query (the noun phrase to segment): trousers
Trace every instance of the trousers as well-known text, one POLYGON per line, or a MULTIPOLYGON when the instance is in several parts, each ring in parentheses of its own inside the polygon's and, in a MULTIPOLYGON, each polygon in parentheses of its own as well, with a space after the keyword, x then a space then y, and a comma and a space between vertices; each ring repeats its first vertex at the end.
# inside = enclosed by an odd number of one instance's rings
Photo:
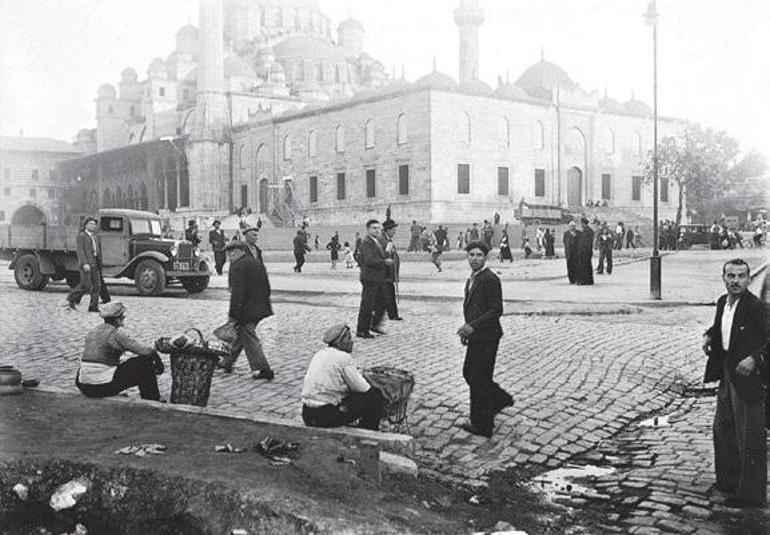
POLYGON ((215 266, 215 270, 218 275, 222 275, 222 270, 224 265, 226 261, 226 254, 224 250, 220 251, 214 251, 215 266))
POLYGON ((79 305, 84 295, 88 292, 90 299, 89 308, 94 309, 98 308, 98 299, 101 294, 104 302, 109 302, 109 296, 105 289, 102 289, 103 281, 100 268, 92 265, 90 270, 87 272, 80 267, 80 280, 77 286, 67 295, 67 301, 73 304, 79 305))
POLYGON ((305 251, 299 251, 295 250, 294 253, 295 261, 296 259, 296 264, 294 268, 296 272, 301 272, 302 266, 304 265, 305 261, 305 251))
POLYGON ((383 413, 384 399, 380 391, 372 386, 369 391, 362 393, 352 393, 345 397, 339 405, 326 404, 320 407, 310 407, 303 404, 302 415, 305 425, 312 427, 340 427, 360 419, 359 427, 379 431, 380 420, 383 413))
POLYGON ((599 246, 599 257, 597 271, 599 273, 603 273, 605 261, 606 261, 606 272, 611 275, 613 267, 613 249, 609 246, 599 246))
POLYGON ((144 399, 158 401, 160 397, 155 371, 150 358, 142 356, 137 356, 126 360, 117 366, 111 382, 97 385, 83 384, 79 382, 79 376, 76 376, 76 386, 86 397, 97 398, 112 397, 127 389, 135 386, 139 387, 140 397, 144 399))
POLYGON ((463 370, 463 376, 470 389, 470 422, 482 431, 489 432, 493 431, 495 414, 513 402, 512 396, 498 385, 493 379, 494 368, 500 339, 472 339, 468 342, 463 370))
POLYGON ((385 291, 387 302, 386 309, 388 318, 392 320, 399 317, 398 310, 398 306, 396 298, 395 287, 395 282, 386 282, 386 293, 385 291))
POLYGON ((270 371, 271 369, 268 361, 263 351, 262 345, 256 333, 256 329, 258 322, 248 322, 250 323, 237 324, 238 337, 231 347, 230 355, 222 358, 220 362, 223 367, 231 368, 239 356, 242 350, 245 350, 251 371, 270 371))
POLYGON ((369 333, 371 328, 376 328, 381 324, 387 303, 386 290, 386 283, 383 281, 372 281, 367 280, 361 281, 362 287, 362 292, 357 323, 357 333, 369 333))

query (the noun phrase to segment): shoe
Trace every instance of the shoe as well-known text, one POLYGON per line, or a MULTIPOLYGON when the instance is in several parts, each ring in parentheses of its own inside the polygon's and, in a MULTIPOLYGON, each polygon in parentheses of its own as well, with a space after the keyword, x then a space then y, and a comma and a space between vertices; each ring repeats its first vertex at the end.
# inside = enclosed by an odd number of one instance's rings
POLYGON ((375 333, 381 335, 385 335, 388 333, 378 327, 372 327, 370 330, 375 333))
POLYGON ((496 413, 498 413, 505 409, 514 405, 514 401, 512 397, 508 398, 503 404, 498 406, 494 409, 496 413))
POLYGON ((363 332, 357 332, 356 335, 356 337, 361 338, 374 338, 374 336, 372 334, 363 332))
POLYGON ((75 311, 77 310, 77 306, 76 304, 72 302, 67 301, 61 306, 66 310, 70 310, 75 311))
POLYGON ((252 379, 257 380, 261 380, 272 381, 274 378, 274 372, 269 369, 267 370, 261 370, 257 372, 252 373, 252 379))
POLYGON ((460 427, 464 430, 472 434, 479 436, 483 436, 489 438, 492 436, 492 430, 484 430, 467 421, 460 424, 460 427))
POLYGON ((399 316, 394 318, 389 318, 390 320, 395 321, 401 321, 405 318, 399 316))
POLYGON ((99 308, 97 307, 93 307, 89 306, 88 308, 88 312, 94 312, 98 313, 99 312, 99 308))

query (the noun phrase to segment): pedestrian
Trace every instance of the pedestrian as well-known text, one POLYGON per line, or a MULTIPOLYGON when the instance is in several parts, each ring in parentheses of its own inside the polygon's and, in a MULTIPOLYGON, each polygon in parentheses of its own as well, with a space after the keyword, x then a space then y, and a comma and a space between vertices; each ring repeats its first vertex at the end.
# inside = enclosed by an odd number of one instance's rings
POLYGON ((459 250, 463 250, 464 246, 464 237, 462 232, 461 230, 458 234, 457 241, 457 249, 459 250))
POLYGON ((536 241, 536 246, 537 252, 542 252, 544 245, 544 236, 545 234, 542 226, 538 225, 536 229, 536 235, 535 233, 536 241))
POLYGON ((766 502, 767 464, 765 405, 765 390, 767 379, 767 363, 763 353, 767 338, 766 312, 764 304, 748 290, 751 269, 743 259, 732 259, 723 264, 723 279, 728 293, 718 298, 714 322, 703 336, 703 350, 709 356, 703 382, 720 381, 713 427, 716 480, 716 489, 728 494, 728 505, 741 506, 764 506, 766 502))
POLYGON ((596 273, 601 275, 605 270, 605 261, 606 263, 606 273, 611 275, 613 267, 613 250, 616 245, 616 241, 621 239, 616 237, 609 228, 606 221, 602 221, 601 225, 596 234, 596 240, 599 252, 599 258, 596 273))
POLYGON ((635 250, 636 246, 634 242, 635 236, 635 232, 630 227, 626 232, 626 249, 634 248, 635 250))
POLYGON ((577 280, 577 256, 578 234, 575 221, 570 221, 567 229, 563 235, 563 240, 564 252, 567 268, 568 279, 571 284, 576 284, 577 280))
POLYGON ((163 370, 158 354, 154 349, 135 340, 122 328, 125 320, 126 308, 122 303, 114 302, 104 306, 99 313, 105 322, 90 331, 86 336, 84 349, 80 359, 80 364, 76 379, 76 386, 86 397, 93 398, 112 397, 129 388, 138 386, 141 399, 160 401, 160 395, 156 375, 163 370), (128 351, 138 355, 121 361, 121 356, 128 351))
POLYGON ((389 320, 394 320, 399 321, 403 319, 398 312, 397 294, 396 289, 399 281, 400 259, 397 250, 393 241, 398 224, 391 219, 387 219, 383 224, 383 231, 381 235, 381 243, 385 251, 386 257, 392 259, 392 264, 387 265, 386 292, 386 310, 389 320))
POLYGON ((259 231, 254 227, 249 227, 243 232, 244 240, 232 241, 225 247, 230 264, 229 273, 230 300, 229 319, 236 327, 238 338, 232 345, 230 355, 222 358, 218 364, 226 373, 230 373, 241 351, 245 350, 253 379, 271 381, 275 376, 263 351, 262 345, 256 333, 256 328, 263 319, 273 315, 270 296, 271 291, 269 280, 260 249, 257 245, 259 231))
POLYGON ((76 251, 78 262, 80 279, 78 284, 68 295, 66 299, 66 307, 74 311, 87 292, 90 298, 88 312, 99 312, 98 299, 101 294, 104 303, 111 301, 108 292, 102 290, 103 280, 101 272, 101 257, 102 253, 100 237, 96 234, 97 219, 93 217, 86 217, 83 228, 78 234, 76 240, 76 251))
POLYGON ((529 238, 526 238, 524 243, 523 246, 523 250, 525 257, 525 259, 529 259, 532 255, 533 251, 532 247, 531 247, 529 238))
POLYGON ((434 233, 435 239, 438 246, 443 252, 447 247, 447 230, 443 228, 440 224, 438 228, 434 233))
POLYGON ((307 234, 303 233, 302 229, 298 229, 293 240, 293 250, 296 263, 293 269, 297 273, 302 273, 302 267, 305 262, 305 254, 311 250, 307 243, 307 234))
POLYGON ((641 233, 640 233, 638 225, 634 227, 634 234, 635 246, 638 247, 645 247, 644 242, 641 233))
POLYGON ((355 232, 355 246, 353 256, 357 264, 361 267, 361 257, 360 248, 362 241, 362 239, 359 232, 355 232))
POLYGON ((410 229, 410 240, 409 245, 407 249, 408 252, 419 251, 419 244, 421 229, 419 224, 413 219, 410 229))
POLYGON ((421 227, 420 242, 421 250, 424 252, 430 252, 431 243, 435 235, 429 231, 426 226, 421 227))
POLYGON ((474 222, 470 230, 469 238, 468 242, 474 241, 478 241, 480 238, 480 234, 478 226, 478 225, 479 224, 474 222))
POLYGON ((503 232, 499 247, 499 257, 501 262, 508 260, 512 263, 513 260, 510 245, 510 239, 508 234, 507 225, 503 232))
POLYGON ((551 230, 546 228, 544 233, 543 242, 544 240, 545 256, 547 258, 555 258, 555 252, 554 245, 555 239, 554 235, 551 230))
POLYGON ((339 251, 341 248, 339 241, 339 236, 337 232, 335 232, 335 235, 333 235, 329 243, 327 244, 326 249, 330 251, 331 269, 336 270, 336 265, 339 258, 339 251))
POLYGON ((491 224, 488 220, 484 220, 482 230, 482 237, 483 241, 487 244, 487 246, 491 251, 492 245, 492 239, 494 234, 494 230, 491 224))
POLYGON ((578 234, 577 243, 576 285, 594 285, 592 262, 594 238, 594 233, 590 226, 587 218, 583 217, 581 220, 581 230, 578 234))
POLYGON ((372 332, 379 334, 386 334, 382 327, 382 323, 386 306, 386 280, 388 267, 394 261, 387 257, 384 250, 379 241, 383 226, 375 218, 366 222, 367 234, 359 246, 360 257, 359 264, 361 268, 360 273, 360 280, 362 287, 362 293, 358 316, 356 336, 362 338, 373 338, 372 332))
POLYGON ((470 420, 460 425, 463 429, 475 435, 490 437, 493 432, 495 415, 504 409, 513 405, 513 397, 493 380, 494 370, 499 341, 503 334, 500 321, 503 311, 501 279, 485 266, 489 250, 484 242, 471 242, 466 246, 467 258, 471 270, 471 274, 465 285, 463 309, 464 323, 457 331, 462 344, 467 347, 463 369, 463 376, 470 389, 470 420))
POLYGON ((223 230, 220 229, 221 223, 218 219, 213 222, 213 228, 209 233, 209 241, 214 255, 215 263, 215 270, 218 275, 222 275, 222 271, 226 258, 226 254, 224 250, 227 240, 223 230))
POLYGON ((342 253, 344 257, 345 265, 347 269, 353 268, 356 264, 356 260, 355 260, 353 252, 350 247, 350 243, 346 241, 343 245, 342 253))
MULTIPOLYGON (((625 233, 625 228, 624 223, 619 221, 615 231, 614 237, 613 248, 618 250, 622 250, 625 233)), ((610 230, 610 234, 612 229, 607 229, 610 230)))
POLYGON ((314 243, 315 250, 318 251, 320 248, 320 240, 319 235, 316 234, 315 236, 314 243))
POLYGON ((201 241, 198 231, 198 223, 194 220, 189 220, 187 229, 185 231, 185 240, 190 242, 194 247, 198 247, 201 241))
POLYGON ((441 263, 442 248, 439 245, 434 235, 432 237, 429 248, 431 255, 431 263, 437 268, 437 272, 442 272, 441 263))
POLYGON ((382 393, 365 379, 356 366, 351 356, 354 344, 349 327, 343 323, 331 327, 324 332, 323 342, 328 346, 313 355, 307 369, 301 393, 303 422, 310 427, 340 427, 360 419, 359 427, 366 429, 378 431, 385 403, 382 393))

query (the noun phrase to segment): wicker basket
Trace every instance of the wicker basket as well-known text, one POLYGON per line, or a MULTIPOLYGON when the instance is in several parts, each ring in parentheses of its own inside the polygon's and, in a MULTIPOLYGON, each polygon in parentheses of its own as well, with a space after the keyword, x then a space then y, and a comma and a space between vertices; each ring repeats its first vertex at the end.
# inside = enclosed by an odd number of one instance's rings
MULTIPOLYGON (((218 359, 217 355, 194 353, 189 353, 182 350, 170 353, 172 384, 170 399, 170 403, 195 405, 205 407, 209 399, 211 383, 216 363, 218 359)), ((199 337, 203 337, 198 330, 199 337)))
POLYGON ((382 391, 386 401, 383 416, 398 429, 408 429, 407 414, 407 404, 415 383, 413 374, 405 370, 387 366, 377 366, 362 370, 368 382, 382 391))

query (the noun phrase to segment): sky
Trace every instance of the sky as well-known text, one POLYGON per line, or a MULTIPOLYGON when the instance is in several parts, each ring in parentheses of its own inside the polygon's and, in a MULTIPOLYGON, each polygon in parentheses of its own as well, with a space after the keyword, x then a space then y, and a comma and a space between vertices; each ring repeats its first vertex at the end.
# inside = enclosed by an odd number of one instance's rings
MULTIPOLYGON (((197 25, 198 0, 0 0, 0 135, 47 136, 71 141, 79 129, 95 127, 94 104, 97 88, 105 82, 117 85, 122 69, 131 65, 143 79, 153 57, 166 58, 173 49, 176 30, 187 22, 197 25)), ((770 3, 765 0, 658 0, 658 113, 694 121, 726 131, 738 140, 743 151, 758 150, 770 159, 770 138, 765 131, 770 125, 770 61, 766 58, 770 45, 770 3)), ((513 81, 541 56, 561 66, 584 89, 625 101, 633 96, 653 105, 652 29, 643 22, 648 0, 479 0, 487 16, 481 30, 480 78, 495 87, 498 75, 513 81)), ((439 70, 458 78, 458 38, 452 15, 460 0, 317 0, 322 12, 331 18, 333 28, 349 15, 361 21, 366 29, 364 48, 391 71, 393 65, 411 81, 431 70, 434 56, 439 70)))

